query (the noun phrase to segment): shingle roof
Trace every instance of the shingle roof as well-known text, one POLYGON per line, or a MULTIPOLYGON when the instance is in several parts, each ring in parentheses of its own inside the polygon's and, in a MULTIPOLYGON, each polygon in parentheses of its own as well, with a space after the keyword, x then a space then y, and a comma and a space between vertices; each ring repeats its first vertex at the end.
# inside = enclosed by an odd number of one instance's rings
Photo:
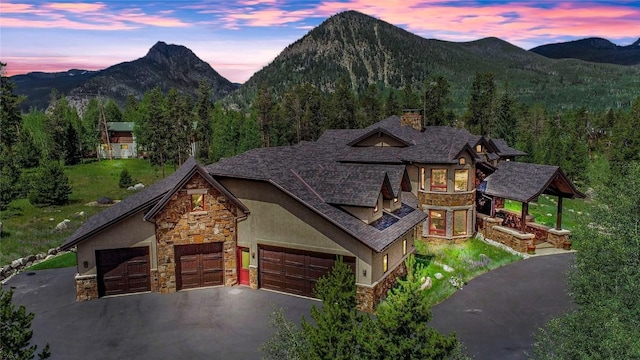
POLYGON ((107 125, 108 130, 113 131, 121 131, 119 132, 133 131, 135 123, 133 122, 108 122, 107 125))
POLYGON ((78 243, 120 221, 134 214, 152 207, 158 201, 186 175, 190 169, 189 164, 196 161, 190 158, 185 164, 172 174, 141 191, 126 198, 122 201, 114 205, 103 210, 90 218, 83 224, 65 241, 61 247, 63 249, 69 249, 78 243))
POLYGON ((495 139, 490 139, 493 144, 498 150, 498 155, 503 156, 501 157, 521 156, 528 155, 525 152, 512 148, 508 145, 504 139, 500 139, 499 138, 495 139))
POLYGON ((584 194, 577 190, 558 166, 543 165, 510 161, 506 161, 499 164, 496 171, 485 179, 486 187, 485 194, 510 199, 522 202, 529 202, 534 201, 543 193, 551 194, 569 198, 584 198, 584 194))

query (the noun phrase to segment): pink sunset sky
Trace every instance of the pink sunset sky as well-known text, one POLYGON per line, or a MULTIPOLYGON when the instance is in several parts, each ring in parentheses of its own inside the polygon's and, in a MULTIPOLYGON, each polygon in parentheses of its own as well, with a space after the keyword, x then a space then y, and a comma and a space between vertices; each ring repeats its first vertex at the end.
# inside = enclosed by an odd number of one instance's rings
POLYGON ((186 46, 230 81, 241 83, 272 60, 288 45, 300 38, 331 15, 347 10, 356 10, 398 26, 423 37, 452 41, 469 41, 491 36, 499 37, 525 49, 548 43, 567 41, 590 37, 604 37, 620 45, 628 45, 640 37, 640 1, 518 1, 496 0, 491 1, 393 0, 291 1, 270 0, 212 1, 128 1, 72 2, 0 0, 0 62, 7 63, 6 74, 10 76, 34 71, 55 72, 74 68, 96 70, 142 57, 158 41, 186 46))

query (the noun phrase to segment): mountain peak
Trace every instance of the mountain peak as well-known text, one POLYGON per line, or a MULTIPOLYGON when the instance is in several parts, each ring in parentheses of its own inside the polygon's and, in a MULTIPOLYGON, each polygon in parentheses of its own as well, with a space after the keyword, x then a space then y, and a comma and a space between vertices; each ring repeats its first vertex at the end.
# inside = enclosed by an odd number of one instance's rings
POLYGON ((191 58, 196 56, 192 51, 185 47, 181 45, 168 44, 162 41, 158 41, 157 43, 152 46, 148 52, 145 57, 159 63, 164 63, 168 59, 173 58, 177 56, 181 57, 186 56, 191 58))
POLYGON ((566 42, 542 45, 529 50, 540 55, 555 59, 570 58, 580 59, 586 61, 624 65, 633 65, 640 64, 640 39, 628 46, 619 46, 606 39, 594 37, 566 42))

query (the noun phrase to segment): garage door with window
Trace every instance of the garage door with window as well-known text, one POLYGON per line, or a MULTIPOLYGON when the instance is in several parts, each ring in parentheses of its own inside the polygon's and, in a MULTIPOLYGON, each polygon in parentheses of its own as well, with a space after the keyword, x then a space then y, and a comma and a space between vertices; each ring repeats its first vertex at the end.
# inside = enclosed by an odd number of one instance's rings
POLYGON ((126 248, 103 250, 96 250, 96 259, 98 279, 98 286, 99 296, 115 295, 122 294, 146 291, 150 291, 150 274, 149 251, 149 247, 135 247, 133 248, 126 248))
MULTIPOLYGON (((336 260, 336 254, 331 254, 314 252, 285 248, 266 246, 259 246, 259 280, 261 288, 275 290, 310 297, 315 297, 313 290, 318 279, 328 273, 331 269, 336 260)), ((355 257, 343 257, 343 261, 353 269, 351 270, 355 273, 355 257)))
POLYGON ((224 285, 223 252, 223 243, 206 243, 204 244, 199 244, 179 245, 175 246, 177 290, 202 287, 207 286, 224 285))

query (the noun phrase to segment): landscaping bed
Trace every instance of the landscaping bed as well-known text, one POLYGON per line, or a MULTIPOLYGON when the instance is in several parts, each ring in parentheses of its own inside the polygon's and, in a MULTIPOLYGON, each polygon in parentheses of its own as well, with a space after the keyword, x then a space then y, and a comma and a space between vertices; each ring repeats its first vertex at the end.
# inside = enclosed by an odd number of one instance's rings
POLYGON ((477 238, 474 238, 461 244, 449 244, 439 245, 427 244, 417 241, 416 268, 419 277, 430 278, 432 282, 431 288, 425 289, 430 306, 438 304, 463 287, 467 282, 476 277, 491 270, 522 259, 522 257, 499 248, 477 238))

